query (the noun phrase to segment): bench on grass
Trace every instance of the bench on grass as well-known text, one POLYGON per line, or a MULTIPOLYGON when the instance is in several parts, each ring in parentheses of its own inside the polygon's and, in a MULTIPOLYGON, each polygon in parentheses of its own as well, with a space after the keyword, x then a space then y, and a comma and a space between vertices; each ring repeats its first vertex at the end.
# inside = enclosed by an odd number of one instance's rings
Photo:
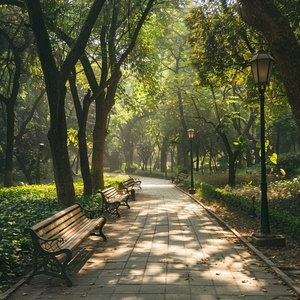
POLYGON ((183 172, 181 172, 174 178, 173 176, 172 181, 172 183, 178 184, 182 182, 183 181, 188 178, 188 174, 183 172))
POLYGON ((72 286, 72 283, 66 273, 66 269, 73 259, 73 250, 79 246, 97 227, 100 235, 106 242, 106 237, 103 233, 102 229, 106 222, 106 218, 102 216, 99 216, 99 211, 93 211, 85 209, 79 204, 75 204, 30 227, 25 229, 25 233, 29 233, 31 237, 33 245, 33 271, 26 281, 29 283, 34 276, 38 274, 43 274, 50 275, 61 278, 66 280, 68 286, 72 286))
POLYGON ((133 179, 131 176, 130 178, 122 182, 121 183, 120 185, 122 189, 124 189, 128 192, 134 201, 135 199, 135 188, 141 189, 141 180, 137 179, 133 179))
POLYGON ((120 192, 114 187, 110 187, 101 191, 100 191, 102 198, 102 211, 103 213, 108 212, 108 213, 117 215, 120 219, 120 215, 118 211, 120 205, 127 206, 129 209, 130 207, 128 203, 128 202, 130 194, 125 190, 124 189, 124 193, 120 192))

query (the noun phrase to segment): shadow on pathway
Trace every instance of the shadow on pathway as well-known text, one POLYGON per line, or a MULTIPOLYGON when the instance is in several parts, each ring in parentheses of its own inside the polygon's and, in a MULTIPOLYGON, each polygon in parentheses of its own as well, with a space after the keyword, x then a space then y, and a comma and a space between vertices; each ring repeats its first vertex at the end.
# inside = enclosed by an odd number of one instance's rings
POLYGON ((27 285, 23 285, 12 294, 8 299, 79 299, 86 298, 90 300, 123 299, 156 299, 199 299, 203 300, 234 299, 260 300, 269 299, 297 299, 289 288, 282 283, 269 268, 247 249, 235 235, 216 220, 200 205, 172 185, 169 181, 150 178, 142 178, 142 189, 136 192, 136 201, 130 201, 131 209, 124 208, 121 212, 122 217, 118 219, 109 218, 103 230, 108 237, 106 244, 101 238, 92 236, 80 247, 80 254, 69 269, 73 286, 68 288, 62 280, 43 276, 37 276, 27 285))

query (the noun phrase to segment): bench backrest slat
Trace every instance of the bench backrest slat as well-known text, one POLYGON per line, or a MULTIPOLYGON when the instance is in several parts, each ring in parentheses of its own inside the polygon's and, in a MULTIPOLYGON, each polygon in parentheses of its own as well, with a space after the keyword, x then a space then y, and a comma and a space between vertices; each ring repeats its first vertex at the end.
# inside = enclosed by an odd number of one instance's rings
POLYGON ((91 221, 87 218, 82 218, 84 219, 79 219, 71 225, 67 227, 63 230, 59 232, 59 236, 65 240, 63 241, 67 241, 68 240, 77 233, 78 233, 79 229, 80 229, 90 222, 91 221))
POLYGON ((132 178, 127 180, 123 182, 122 181, 123 185, 128 186, 134 186, 135 184, 134 178, 133 180, 132 178))
POLYGON ((188 176, 188 174, 186 173, 180 173, 178 176, 178 178, 186 179, 188 176))
POLYGON ((116 187, 110 187, 102 191, 101 192, 101 193, 106 199, 117 196, 118 195, 119 195, 116 189, 114 188, 116 187))
POLYGON ((62 211, 43 221, 31 227, 39 236, 46 239, 50 239, 58 235, 67 227, 70 229, 70 224, 75 223, 79 220, 86 218, 81 208, 78 204, 75 204, 70 207, 62 211))
MULTIPOLYGON (((78 222, 82 222, 82 220, 86 219, 86 218, 83 213, 78 213, 75 215, 69 214, 65 216, 61 219, 56 222, 51 224, 41 232, 40 230, 38 233, 39 235, 43 234, 43 237, 49 239, 55 237, 59 235, 63 236, 65 230, 70 231, 71 231, 74 225, 72 224, 76 224, 78 222)), ((76 232, 77 231, 73 232, 76 233, 76 232)))

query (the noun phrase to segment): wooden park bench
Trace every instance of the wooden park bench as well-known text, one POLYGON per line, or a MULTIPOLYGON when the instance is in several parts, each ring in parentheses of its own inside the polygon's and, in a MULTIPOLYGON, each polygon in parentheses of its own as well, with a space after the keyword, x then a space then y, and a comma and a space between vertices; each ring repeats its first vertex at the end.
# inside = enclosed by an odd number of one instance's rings
POLYGON ((129 209, 130 207, 128 203, 128 202, 130 194, 125 190, 122 191, 124 192, 120 192, 114 187, 110 187, 101 191, 100 191, 102 198, 102 211, 103 213, 108 212, 108 213, 117 215, 117 217, 121 217, 118 211, 120 205, 127 206, 129 209))
POLYGON ((178 184, 182 182, 183 181, 188 178, 188 174, 183 172, 181 172, 174 178, 173 176, 172 181, 172 183, 178 184))
POLYGON ((73 250, 77 247, 98 227, 100 237, 101 236, 105 242, 106 238, 102 230, 107 218, 99 215, 99 211, 93 211, 84 209, 80 204, 75 204, 40 222, 29 228, 25 228, 25 233, 29 233, 31 237, 33 245, 33 271, 26 281, 30 282, 33 277, 38 274, 43 274, 50 275, 61 278, 66 280, 68 286, 72 286, 72 283, 66 273, 66 269, 73 259, 73 250))
POLYGON ((135 188, 141 189, 141 180, 137 179, 133 179, 131 176, 130 178, 122 182, 121 182, 120 186, 121 188, 126 190, 130 195, 134 201, 136 199, 135 194, 135 188))

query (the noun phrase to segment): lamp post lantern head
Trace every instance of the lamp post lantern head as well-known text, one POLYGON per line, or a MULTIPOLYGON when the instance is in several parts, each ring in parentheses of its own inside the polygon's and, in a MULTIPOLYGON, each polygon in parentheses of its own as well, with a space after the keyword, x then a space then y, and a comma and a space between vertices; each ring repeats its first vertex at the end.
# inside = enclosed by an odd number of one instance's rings
POLYGON ((187 131, 189 139, 193 139, 195 135, 195 133, 194 129, 188 129, 187 131))
POLYGON ((256 85, 265 87, 269 84, 273 66, 275 62, 275 59, 270 55, 263 50, 259 50, 252 58, 250 62, 253 76, 256 85))

